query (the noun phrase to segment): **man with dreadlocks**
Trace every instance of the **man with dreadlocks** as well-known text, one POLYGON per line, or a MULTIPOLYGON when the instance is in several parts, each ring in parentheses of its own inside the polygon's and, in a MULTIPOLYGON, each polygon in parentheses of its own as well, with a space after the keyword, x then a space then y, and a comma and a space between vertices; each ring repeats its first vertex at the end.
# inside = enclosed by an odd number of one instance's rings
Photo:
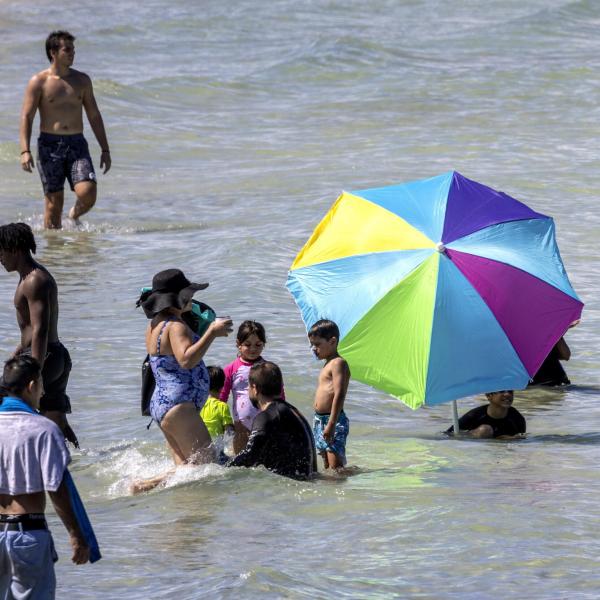
POLYGON ((14 298, 17 320, 21 333, 21 341, 13 355, 28 354, 37 359, 42 367, 44 393, 40 401, 40 412, 55 422, 61 429, 66 439, 78 447, 78 440, 67 421, 66 414, 71 412, 70 401, 66 391, 69 374, 72 366, 68 351, 59 340, 57 324, 59 311, 56 282, 48 270, 32 257, 36 250, 36 244, 31 228, 26 223, 13 223, 0 226, 0 262, 8 272, 17 271, 20 277, 14 298))

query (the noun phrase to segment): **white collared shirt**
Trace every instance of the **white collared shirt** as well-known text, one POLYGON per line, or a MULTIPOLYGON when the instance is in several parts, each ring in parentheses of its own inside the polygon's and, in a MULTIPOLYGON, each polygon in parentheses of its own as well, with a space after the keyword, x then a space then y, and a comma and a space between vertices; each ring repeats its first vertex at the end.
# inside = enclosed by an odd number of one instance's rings
POLYGON ((40 415, 21 412, 0 412, 0 494, 12 495, 29 494, 44 491, 56 491, 62 482, 65 469, 70 462, 71 458, 60 429, 54 422, 40 415))

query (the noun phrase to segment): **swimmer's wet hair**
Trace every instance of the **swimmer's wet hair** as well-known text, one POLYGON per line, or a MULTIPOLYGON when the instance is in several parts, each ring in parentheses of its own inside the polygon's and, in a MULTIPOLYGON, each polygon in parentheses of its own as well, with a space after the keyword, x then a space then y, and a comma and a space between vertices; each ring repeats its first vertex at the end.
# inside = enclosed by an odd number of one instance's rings
POLYGON ((225 381, 225 376, 224 372, 222 368, 218 366, 208 366, 207 368, 210 382, 209 387, 210 391, 219 391, 223 388, 225 381))
POLYGON ((52 57, 51 53, 52 51, 56 52, 60 49, 61 41, 65 41, 74 42, 76 38, 70 32, 63 30, 58 30, 50 33, 46 40, 45 46, 46 50, 46 54, 49 62, 52 62, 52 57))
POLYGON ((0 226, 0 249, 11 252, 18 251, 31 251, 34 255, 36 251, 36 244, 34 236, 30 226, 25 223, 19 222, 0 226))
POLYGON ((248 339, 251 335, 256 334, 260 341, 266 344, 266 334, 264 326, 260 323, 252 320, 246 320, 241 323, 238 329, 237 336, 237 342, 241 344, 248 339))
POLYGON ((258 393, 266 397, 280 399, 283 387, 283 380, 281 371, 277 365, 269 361, 254 364, 249 371, 249 384, 256 386, 258 393))
POLYGON ((318 321, 312 325, 308 332, 308 337, 319 337, 329 341, 334 336, 339 342, 339 329, 336 323, 327 319, 323 319, 318 321))
POLYGON ((492 395, 500 393, 501 394, 505 392, 509 392, 514 394, 514 390, 497 390, 499 391, 490 392, 486 392, 485 395, 488 400, 492 395))
POLYGON ((7 360, 4 366, 2 386, 5 392, 16 394, 22 393, 27 387, 31 381, 34 381, 41 376, 41 367, 39 362, 34 358, 28 355, 20 355, 7 360))

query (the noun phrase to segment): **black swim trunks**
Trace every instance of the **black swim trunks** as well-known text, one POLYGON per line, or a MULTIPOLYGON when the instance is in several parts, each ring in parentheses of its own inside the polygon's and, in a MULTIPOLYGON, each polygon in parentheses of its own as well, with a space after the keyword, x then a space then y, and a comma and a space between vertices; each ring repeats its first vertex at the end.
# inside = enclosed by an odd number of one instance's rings
MULTIPOLYGON (((48 344, 46 357, 42 371, 42 376, 44 388, 44 394, 40 400, 40 411, 58 411, 64 413, 71 413, 70 399, 66 392, 69 376, 72 366, 71 358, 67 350, 60 341, 48 344)), ((31 355, 31 348, 27 348, 21 353, 31 355)))
POLYGON ((87 142, 82 134, 68 135, 51 134, 41 132, 38 141, 38 150, 37 165, 45 194, 62 191, 66 177, 73 191, 76 183, 84 181, 90 181, 97 182, 87 142))

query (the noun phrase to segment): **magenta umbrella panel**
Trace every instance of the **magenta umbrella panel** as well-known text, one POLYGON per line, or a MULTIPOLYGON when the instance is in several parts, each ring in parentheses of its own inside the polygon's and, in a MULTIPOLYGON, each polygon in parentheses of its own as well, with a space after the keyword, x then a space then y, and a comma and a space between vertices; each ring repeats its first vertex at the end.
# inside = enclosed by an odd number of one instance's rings
POLYGON ((503 193, 466 178, 454 171, 433 178, 399 185, 342 193, 296 258, 290 270, 287 286, 299 306, 307 329, 320 318, 333 319, 340 328, 340 352, 349 363, 353 377, 396 396, 411 407, 442 402, 486 391, 524 388, 569 325, 580 317, 583 305, 570 285, 556 244, 553 220, 503 193))

